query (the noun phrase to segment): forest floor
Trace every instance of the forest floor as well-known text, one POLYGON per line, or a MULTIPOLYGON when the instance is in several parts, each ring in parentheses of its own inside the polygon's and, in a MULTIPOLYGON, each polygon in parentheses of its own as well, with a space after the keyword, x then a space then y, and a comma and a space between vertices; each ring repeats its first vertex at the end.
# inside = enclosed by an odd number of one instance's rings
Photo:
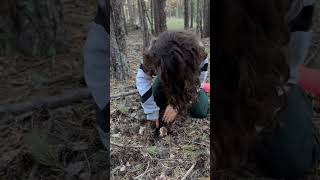
MULTIPOLYGON (((92 99, 87 98, 60 108, 52 109, 43 108, 19 114, 0 114, 0 179, 21 180, 55 180, 66 179, 72 180, 105 179, 109 176, 109 172, 107 158, 107 153, 100 141, 99 136, 95 128, 95 105, 92 99)), ((85 86, 83 79, 83 70, 82 50, 87 34, 89 24, 95 16, 96 6, 87 0, 79 0, 73 1, 67 0, 63 0, 63 5, 66 29, 68 30, 70 41, 70 47, 68 52, 63 54, 59 54, 54 58, 31 58, 18 55, 13 57, 0 57, 0 106, 9 104, 20 103, 42 99, 51 96, 61 95, 67 91, 74 91, 85 86)))
MULTIPOLYGON (((140 102, 140 95, 137 93, 132 95, 114 99, 111 102, 111 157, 111 178, 116 180, 127 179, 151 179, 166 180, 181 179, 191 169, 187 179, 207 179, 209 175, 210 165, 209 154, 210 136, 210 117, 203 119, 194 119, 190 117, 178 117, 176 121, 170 129, 171 133, 167 136, 163 138, 155 137, 151 134, 142 135, 138 133, 143 126, 145 118, 140 102)), ((141 61, 142 55, 142 35, 141 31, 131 31, 127 37, 128 59, 131 69, 131 79, 122 82, 116 81, 111 81, 111 94, 116 94, 120 92, 126 92, 135 89, 135 76, 141 61)), ((206 37, 203 41, 207 50, 210 51, 210 39, 206 37)))

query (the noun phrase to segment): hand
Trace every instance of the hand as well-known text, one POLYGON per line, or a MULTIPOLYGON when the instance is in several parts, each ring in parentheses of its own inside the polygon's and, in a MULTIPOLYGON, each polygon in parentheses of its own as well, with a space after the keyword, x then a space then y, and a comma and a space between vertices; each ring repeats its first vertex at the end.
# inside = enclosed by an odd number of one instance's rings
POLYGON ((175 109, 170 105, 169 104, 166 108, 163 118, 163 121, 167 123, 173 122, 175 120, 176 116, 178 113, 176 109, 175 109))

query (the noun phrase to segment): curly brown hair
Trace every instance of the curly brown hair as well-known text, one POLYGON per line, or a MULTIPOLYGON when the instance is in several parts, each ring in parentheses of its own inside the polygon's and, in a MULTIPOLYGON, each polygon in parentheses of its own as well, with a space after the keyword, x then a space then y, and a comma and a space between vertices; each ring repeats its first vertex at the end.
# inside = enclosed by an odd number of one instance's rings
POLYGON ((204 49, 201 45, 200 40, 196 35, 190 32, 174 32, 164 31, 156 39, 152 40, 150 47, 144 51, 143 55, 144 57, 144 66, 148 71, 150 75, 158 75, 164 87, 164 91, 168 99, 168 103, 178 110, 181 113, 185 113, 197 99, 197 91, 200 86, 200 82, 199 78, 200 72, 199 66, 206 56, 204 49))
POLYGON ((241 162, 246 162, 249 150, 257 140, 256 127, 258 124, 268 128, 272 131, 279 126, 278 113, 286 106, 285 95, 283 88, 287 82, 289 75, 289 67, 287 63, 287 53, 286 49, 289 41, 289 32, 287 23, 285 17, 289 4, 289 0, 269 0, 265 1, 247 0, 224 0, 216 3, 217 15, 220 19, 217 29, 215 42, 218 49, 215 55, 214 74, 214 82, 215 86, 214 93, 214 114, 213 127, 215 146, 214 148, 217 160, 216 168, 220 169, 240 166, 241 162))

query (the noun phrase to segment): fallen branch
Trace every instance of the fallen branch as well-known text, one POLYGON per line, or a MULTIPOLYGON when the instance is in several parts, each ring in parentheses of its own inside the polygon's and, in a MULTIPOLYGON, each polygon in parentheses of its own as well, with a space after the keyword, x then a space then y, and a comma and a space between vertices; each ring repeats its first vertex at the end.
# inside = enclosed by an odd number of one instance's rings
POLYGON ((133 178, 135 179, 141 179, 148 171, 150 163, 148 161, 148 164, 146 170, 141 174, 136 177, 133 178))
POLYGON ((140 145, 136 146, 131 146, 125 145, 118 143, 117 143, 110 141, 110 144, 113 145, 120 147, 124 147, 137 148, 142 148, 145 146, 138 146, 140 145))
MULTIPOLYGON (((0 113, 22 113, 30 111, 35 109, 42 108, 55 108, 65 106, 74 102, 90 98, 92 96, 91 95, 87 88, 79 88, 81 89, 73 90, 69 91, 64 94, 60 95, 43 98, 27 102, 15 104, 4 105, 0 106, 0 113)), ((110 98, 115 98, 123 96, 126 96, 138 93, 138 90, 132 90, 128 92, 124 92, 116 94, 110 96, 110 98)))
POLYGON ((33 109, 44 108, 55 108, 64 106, 72 103, 73 102, 78 101, 89 98, 91 96, 87 88, 81 88, 81 89, 69 91, 62 95, 59 95, 45 98, 41 98, 33 101, 22 103, 17 104, 5 105, 0 106, 0 113, 21 113, 33 110, 33 109))
POLYGON ((128 92, 123 92, 116 94, 110 96, 110 98, 118 98, 116 97, 126 96, 138 93, 138 90, 136 89, 134 90, 132 90, 128 92))
POLYGON ((190 174, 194 168, 196 164, 195 162, 186 173, 181 180, 185 180, 190 174))

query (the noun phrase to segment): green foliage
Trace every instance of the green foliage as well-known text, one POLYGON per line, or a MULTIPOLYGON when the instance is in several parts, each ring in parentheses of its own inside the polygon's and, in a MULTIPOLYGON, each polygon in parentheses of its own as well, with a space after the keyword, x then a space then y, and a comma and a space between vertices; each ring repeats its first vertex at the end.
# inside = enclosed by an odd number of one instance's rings
POLYGON ((122 114, 128 114, 129 112, 129 108, 123 104, 119 104, 117 108, 122 114))
MULTIPOLYGON (((184 28, 184 19, 180 18, 167 18, 167 26, 168 30, 183 30, 184 28)), ((196 25, 195 19, 194 17, 194 22, 193 26, 195 29, 196 25)))
POLYGON ((159 148, 156 146, 151 146, 147 148, 147 151, 150 156, 154 157, 158 155, 159 153, 159 148))

